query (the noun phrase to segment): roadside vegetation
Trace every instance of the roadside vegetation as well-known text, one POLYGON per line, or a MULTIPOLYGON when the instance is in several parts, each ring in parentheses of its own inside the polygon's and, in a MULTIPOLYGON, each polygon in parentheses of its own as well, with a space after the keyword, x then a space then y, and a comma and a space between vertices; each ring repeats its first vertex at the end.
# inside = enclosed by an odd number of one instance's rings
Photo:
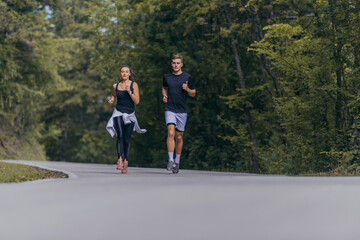
POLYGON ((171 72, 170 61, 172 54, 179 53, 184 56, 184 70, 194 77, 197 95, 188 101, 188 118, 182 155, 182 168, 200 170, 228 171, 291 175, 337 172, 348 175, 360 173, 360 0, 142 0, 21 0, 0 0, 0 159, 29 159, 59 161, 102 163, 108 164, 116 162, 115 140, 104 129, 114 107, 106 102, 114 84, 119 80, 119 69, 122 64, 131 64, 137 75, 135 81, 139 84, 141 101, 136 107, 136 114, 141 127, 148 130, 146 134, 133 134, 130 158, 130 166, 149 167, 164 167, 167 161, 166 139, 167 135, 161 91, 163 73, 171 72))
POLYGON ((6 163, 1 162, 0 165, 0 183, 23 182, 28 181, 32 181, 42 179, 63 178, 67 178, 67 175, 63 173, 39 168, 20 164, 6 163))

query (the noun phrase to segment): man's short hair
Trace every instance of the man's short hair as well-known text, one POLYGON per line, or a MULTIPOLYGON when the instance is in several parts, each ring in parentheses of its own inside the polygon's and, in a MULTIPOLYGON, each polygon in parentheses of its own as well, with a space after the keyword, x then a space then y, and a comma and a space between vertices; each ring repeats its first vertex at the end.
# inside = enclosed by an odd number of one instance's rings
POLYGON ((172 55, 174 56, 170 59, 172 60, 177 59, 181 59, 181 62, 183 62, 183 58, 182 55, 178 54, 174 54, 176 55, 172 55))

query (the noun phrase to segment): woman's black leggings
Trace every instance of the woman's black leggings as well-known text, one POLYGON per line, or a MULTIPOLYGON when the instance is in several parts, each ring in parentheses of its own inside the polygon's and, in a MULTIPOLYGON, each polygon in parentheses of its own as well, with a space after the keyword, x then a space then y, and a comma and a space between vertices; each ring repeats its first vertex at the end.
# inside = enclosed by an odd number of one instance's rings
POLYGON ((115 117, 114 120, 114 126, 117 133, 117 148, 118 158, 120 158, 124 152, 124 159, 128 160, 128 155, 130 151, 130 142, 131 136, 134 126, 134 122, 129 123, 131 124, 125 125, 121 116, 119 117, 115 117))

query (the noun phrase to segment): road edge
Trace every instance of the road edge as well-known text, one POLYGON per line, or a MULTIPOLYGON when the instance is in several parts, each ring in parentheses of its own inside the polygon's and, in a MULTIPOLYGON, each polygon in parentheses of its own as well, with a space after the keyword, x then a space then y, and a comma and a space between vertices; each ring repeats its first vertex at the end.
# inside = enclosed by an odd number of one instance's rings
POLYGON ((39 182, 56 181, 70 179, 75 179, 79 177, 75 174, 69 171, 57 169, 41 165, 42 162, 47 162, 45 161, 24 160, 0 160, 0 162, 10 163, 17 164, 21 164, 48 170, 53 171, 60 172, 67 175, 67 178, 59 178, 43 179, 39 179, 31 181, 19 182, 22 183, 34 183, 39 182))

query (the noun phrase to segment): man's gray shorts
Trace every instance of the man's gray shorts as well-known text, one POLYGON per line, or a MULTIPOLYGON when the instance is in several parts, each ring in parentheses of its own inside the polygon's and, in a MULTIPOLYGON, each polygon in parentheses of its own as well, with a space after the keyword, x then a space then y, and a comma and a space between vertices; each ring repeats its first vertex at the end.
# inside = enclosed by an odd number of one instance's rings
POLYGON ((183 132, 184 132, 187 119, 187 113, 176 113, 169 111, 165 111, 165 119, 166 125, 172 124, 176 125, 175 126, 176 131, 183 132))

